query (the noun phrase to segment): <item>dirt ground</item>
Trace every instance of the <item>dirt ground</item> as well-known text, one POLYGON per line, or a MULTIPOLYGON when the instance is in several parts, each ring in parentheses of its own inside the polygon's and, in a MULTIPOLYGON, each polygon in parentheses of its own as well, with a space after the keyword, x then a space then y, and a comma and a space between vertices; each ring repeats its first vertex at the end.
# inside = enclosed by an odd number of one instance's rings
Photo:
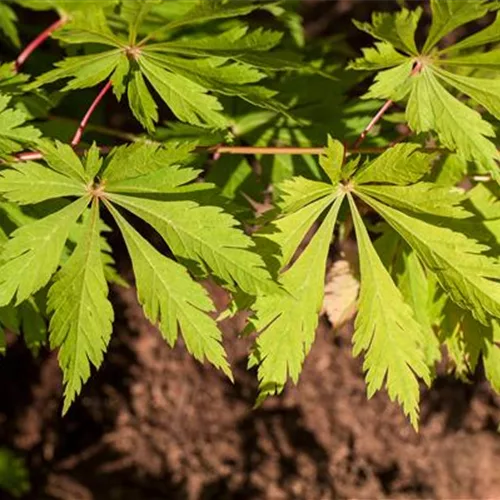
POLYGON ((224 323, 227 346, 237 379, 234 385, 214 370, 194 362, 180 345, 172 351, 143 317, 133 290, 116 289, 113 293, 117 315, 114 337, 105 363, 65 418, 60 418, 61 380, 56 358, 48 354, 36 362, 19 343, 0 364, 0 440, 25 456, 31 471, 32 493, 25 498, 40 500, 143 500, 305 499, 309 500, 393 498, 500 499, 500 436, 496 431, 500 416, 500 398, 493 395, 479 374, 474 384, 463 384, 445 376, 439 378, 432 390, 423 392, 421 433, 416 434, 395 405, 382 393, 367 402, 359 360, 352 360, 349 328, 335 334, 323 320, 298 387, 288 389, 284 395, 268 401, 261 409, 252 410, 256 394, 255 375, 245 371, 245 342, 236 339, 241 320, 224 323))

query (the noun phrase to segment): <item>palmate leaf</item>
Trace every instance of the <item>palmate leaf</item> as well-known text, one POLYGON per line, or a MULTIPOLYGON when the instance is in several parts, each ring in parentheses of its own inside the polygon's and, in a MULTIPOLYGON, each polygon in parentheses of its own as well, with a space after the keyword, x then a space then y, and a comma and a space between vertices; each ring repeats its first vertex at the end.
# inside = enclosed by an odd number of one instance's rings
MULTIPOLYGON (((408 99, 406 117, 411 128, 416 132, 436 132, 443 146, 458 153, 465 161, 474 161, 500 181, 498 165, 500 155, 493 141, 495 130, 478 112, 465 104, 448 91, 449 87, 467 95, 498 118, 499 114, 500 87, 495 79, 484 79, 455 73, 442 68, 446 66, 454 71, 461 66, 498 67, 500 60, 495 51, 461 56, 450 52, 454 45, 441 51, 434 49, 439 40, 460 25, 481 17, 494 7, 493 3, 484 1, 472 2, 456 2, 452 0, 433 0, 431 4, 433 19, 430 32, 421 53, 415 51, 410 39, 403 42, 402 30, 398 31, 397 25, 413 16, 418 19, 418 9, 411 14, 404 9, 399 13, 374 17, 371 24, 366 23, 358 26, 384 42, 376 46, 378 50, 371 49, 364 52, 365 57, 350 63, 353 69, 385 69, 377 74, 375 81, 364 98, 392 99, 398 101, 408 99), (394 56, 395 48, 406 55, 394 56)), ((463 49, 478 47, 497 40, 498 16, 496 22, 457 45, 463 49)))
POLYGON ((100 222, 97 202, 93 202, 91 214, 87 219, 83 237, 71 256, 58 273, 48 295, 48 308, 52 315, 50 323, 50 343, 52 348, 59 348, 59 362, 64 374, 65 389, 64 414, 80 391, 82 386, 90 376, 90 364, 99 367, 102 362, 104 353, 109 342, 112 329, 113 311, 111 304, 107 298, 108 290, 104 272, 99 231, 100 222))
POLYGON ((109 228, 99 219, 98 204, 102 198, 111 210, 122 230, 133 261, 140 299, 147 315, 154 322, 159 321, 162 333, 171 345, 175 343, 179 327, 189 351, 200 361, 206 359, 232 377, 221 342, 222 335, 210 314, 215 309, 206 291, 190 277, 185 267, 159 254, 122 218, 111 204, 121 197, 120 204, 124 205, 137 203, 154 222, 162 225, 160 231, 175 252, 182 258, 208 267, 232 289, 239 285, 248 293, 258 294, 261 289, 270 293, 280 291, 258 255, 252 251, 252 240, 237 227, 237 221, 216 206, 202 206, 193 201, 180 201, 184 192, 198 191, 195 181, 200 171, 182 165, 192 160, 193 143, 161 147, 157 144, 141 143, 114 149, 103 162, 95 145, 80 159, 70 146, 44 141, 39 144, 46 164, 30 162, 9 166, 0 177, 0 192, 7 199, 28 204, 51 201, 52 205, 41 211, 40 219, 23 218, 9 211, 10 202, 1 203, 10 219, 22 225, 9 235, 2 230, 0 244, 0 307, 15 304, 22 308, 50 279, 61 265, 49 292, 50 336, 51 347, 57 348, 66 386, 63 413, 67 410, 90 375, 91 366, 100 366, 111 334, 112 310, 107 298, 107 280, 124 285, 114 269, 109 246, 101 234, 109 228), (141 198, 148 194, 172 195, 176 201, 141 198), (60 200, 62 196, 79 198, 71 203, 60 200), (119 195, 114 190, 141 196, 119 195), (86 209, 93 198, 92 210, 86 209))
MULTIPOLYGON (((286 296, 260 295, 254 306, 256 318, 252 321, 252 327, 259 333, 254 351, 250 359, 250 365, 258 364, 259 390, 259 402, 268 396, 282 391, 289 376, 297 384, 303 362, 313 343, 318 322, 318 318, 323 302, 326 261, 334 227, 343 198, 342 194, 333 203, 320 227, 296 262, 280 276, 280 282, 288 293, 286 296)), ((306 207, 300 211, 301 218, 309 223, 311 211, 317 217, 317 212, 306 207)), ((331 205, 332 200, 328 198, 327 203, 331 205)))
POLYGON ((424 352, 425 336, 421 326, 415 319, 413 313, 380 260, 371 242, 367 231, 351 195, 348 196, 357 238, 360 258, 361 288, 353 342, 355 356, 365 351, 364 369, 368 386, 368 396, 370 397, 385 384, 390 398, 399 402, 415 428, 418 428, 419 394, 418 377, 430 384, 429 369, 426 364, 424 352))
POLYGON ((139 301, 143 306, 146 315, 152 323, 159 323, 159 329, 171 347, 176 344, 179 327, 189 352, 198 360, 203 362, 205 358, 217 368, 221 369, 228 377, 232 378, 231 371, 226 359, 226 355, 221 344, 222 336, 215 320, 208 314, 216 310, 206 290, 191 278, 184 267, 161 254, 150 245, 114 208, 109 207, 124 237, 133 265, 139 301))
POLYGON ((274 273, 286 268, 278 280, 287 293, 280 295, 265 293, 258 296, 254 305, 255 317, 250 325, 259 335, 249 361, 250 366, 259 365, 258 372, 260 392, 258 402, 262 401, 268 396, 282 391, 288 377, 297 382, 305 358, 313 342, 320 312, 323 303, 326 262, 334 228, 345 193, 339 187, 339 181, 344 147, 337 141, 329 138, 329 144, 321 157, 321 165, 330 178, 331 184, 312 181, 299 177, 283 182, 279 187, 279 205, 281 216, 255 234, 259 250, 274 273), (326 212, 321 225, 296 261, 291 262, 300 245, 319 217, 326 212))
POLYGON ((20 110, 14 109, 8 107, 11 97, 0 93, 0 158, 12 153, 19 151, 26 145, 34 143, 40 136, 40 132, 32 126, 26 126, 25 123, 27 119, 26 115, 20 110))
MULTIPOLYGON (((86 28, 83 19, 71 23, 55 36, 69 44, 93 43, 97 49, 93 54, 70 57, 56 64, 56 68, 40 76, 27 89, 33 89, 62 79, 69 80, 63 91, 94 86, 111 78, 115 95, 120 99, 125 92, 134 115, 149 132, 154 132, 154 124, 158 119, 157 107, 148 87, 146 81, 179 119, 195 125, 223 129, 229 125, 221 104, 214 93, 238 96, 258 106, 285 113, 286 107, 274 99, 276 92, 254 84, 265 77, 252 61, 245 61, 241 58, 251 54, 258 63, 260 55, 268 57, 267 52, 280 42, 281 35, 274 32, 259 30, 247 34, 246 29, 231 29, 216 36, 210 35, 196 39, 191 51, 182 40, 175 39, 162 43, 149 42, 153 34, 135 44, 139 26, 154 3, 131 1, 122 8, 129 30, 129 40, 114 34, 106 24, 103 16, 86 28), (233 39, 236 44, 233 49, 223 49, 223 43, 233 39)), ((203 1, 193 7, 199 21, 237 16, 259 8, 259 3, 242 4, 233 8, 226 5, 203 1)), ((189 19, 173 21, 162 29, 179 27, 193 22, 192 15, 189 19)))

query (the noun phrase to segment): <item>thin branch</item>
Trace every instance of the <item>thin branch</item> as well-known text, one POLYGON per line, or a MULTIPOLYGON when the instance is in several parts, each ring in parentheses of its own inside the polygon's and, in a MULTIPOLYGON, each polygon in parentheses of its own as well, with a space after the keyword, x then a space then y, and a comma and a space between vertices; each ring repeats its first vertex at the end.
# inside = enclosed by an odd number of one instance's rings
MULTIPOLYGON (((321 155, 324 151, 324 147, 263 147, 241 146, 213 146, 209 147, 201 146, 195 149, 198 151, 208 151, 215 154, 227 154, 250 155, 279 155, 283 154, 292 155, 321 155)), ((366 148, 349 148, 348 153, 362 153, 366 154, 373 153, 381 153, 387 149, 383 147, 370 147, 366 148)))
MULTIPOLYGON (((85 130, 95 132, 99 134, 108 136, 123 140, 129 142, 137 142, 142 140, 141 136, 111 128, 99 125, 88 123, 85 130)), ((52 115, 48 115, 48 119, 52 121, 58 121, 79 125, 80 121, 76 119, 62 116, 52 115)))
MULTIPOLYGON (((319 155, 323 153, 324 147, 268 147, 234 146, 198 146, 194 150, 199 153, 206 152, 214 154, 222 154, 253 155, 257 154, 264 155, 277 155, 281 154, 296 155, 319 155)), ((348 154, 381 154, 391 147, 371 147, 349 148, 346 150, 348 154)), ((24 152, 14 155, 14 159, 18 161, 30 161, 42 159, 44 155, 40 152, 35 151, 33 152, 24 152)), ((435 147, 423 147, 422 150, 427 152, 444 151, 444 149, 435 147)), ((99 146, 101 154, 106 154, 114 148, 111 146, 99 146)), ((82 148, 76 150, 77 154, 82 155, 88 150, 82 148)))
POLYGON ((33 161, 43 159, 43 154, 40 152, 36 151, 34 152, 24 152, 14 155, 15 160, 18 161, 33 161))
POLYGON ((68 22, 68 18, 64 16, 55 22, 46 29, 27 45, 17 58, 15 62, 15 71, 18 72, 22 66, 34 51, 50 37, 52 33, 60 28, 68 22))
MULTIPOLYGON (((387 111, 395 102, 389 98, 384 104, 370 122, 365 128, 360 135, 353 145, 353 149, 359 147, 369 133, 387 111)), ((417 60, 410 74, 410 78, 421 72, 422 67, 422 62, 417 60)))
POLYGON ((355 148, 359 147, 364 140, 368 134, 382 117, 389 108, 394 104, 394 100, 387 100, 363 131, 355 142, 353 146, 355 148))
POLYGON ((81 121, 79 126, 71 142, 71 146, 75 147, 78 145, 83 135, 83 133, 93 113, 100 102, 108 91, 112 86, 112 83, 110 79, 99 93, 92 103, 87 112, 81 121))

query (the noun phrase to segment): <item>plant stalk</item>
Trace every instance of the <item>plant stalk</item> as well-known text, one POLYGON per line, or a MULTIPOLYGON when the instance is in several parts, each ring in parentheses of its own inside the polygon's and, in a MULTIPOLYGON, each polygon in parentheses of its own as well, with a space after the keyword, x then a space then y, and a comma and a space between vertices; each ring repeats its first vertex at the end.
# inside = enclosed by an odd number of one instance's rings
POLYGON ((71 146, 76 147, 79 143, 83 135, 85 129, 93 113, 105 95, 113 85, 110 79, 99 93, 92 103, 87 112, 81 121, 79 126, 71 142, 71 146))
POLYGON ((68 22, 68 18, 64 16, 55 22, 46 29, 27 45, 17 58, 15 62, 15 70, 17 74, 22 66, 34 51, 49 38, 52 33, 60 28, 68 22))

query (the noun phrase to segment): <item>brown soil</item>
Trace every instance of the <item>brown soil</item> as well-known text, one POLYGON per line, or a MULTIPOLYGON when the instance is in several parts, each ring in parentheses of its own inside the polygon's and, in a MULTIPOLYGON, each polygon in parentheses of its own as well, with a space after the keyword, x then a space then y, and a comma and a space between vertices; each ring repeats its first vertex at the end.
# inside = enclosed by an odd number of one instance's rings
POLYGON ((382 393, 367 402, 359 360, 351 358, 349 331, 334 335, 324 322, 319 329, 316 343, 307 361, 298 388, 289 388, 284 395, 268 401, 261 409, 251 410, 256 394, 255 375, 245 371, 245 344, 235 338, 241 326, 236 320, 224 323, 226 341, 237 379, 234 385, 214 370, 194 362, 180 345, 171 351, 154 328, 147 323, 137 305, 133 290, 115 290, 116 330, 104 366, 90 382, 66 418, 60 418, 61 386, 56 357, 48 355, 36 363, 21 345, 15 345, 0 366, 0 440, 24 454, 31 469, 33 489, 29 499, 91 500, 228 499, 292 499, 377 498, 500 499, 500 438, 495 429, 500 419, 500 399, 492 394, 481 377, 469 386, 441 376, 433 389, 423 394, 421 433, 415 433, 397 408, 382 393))

